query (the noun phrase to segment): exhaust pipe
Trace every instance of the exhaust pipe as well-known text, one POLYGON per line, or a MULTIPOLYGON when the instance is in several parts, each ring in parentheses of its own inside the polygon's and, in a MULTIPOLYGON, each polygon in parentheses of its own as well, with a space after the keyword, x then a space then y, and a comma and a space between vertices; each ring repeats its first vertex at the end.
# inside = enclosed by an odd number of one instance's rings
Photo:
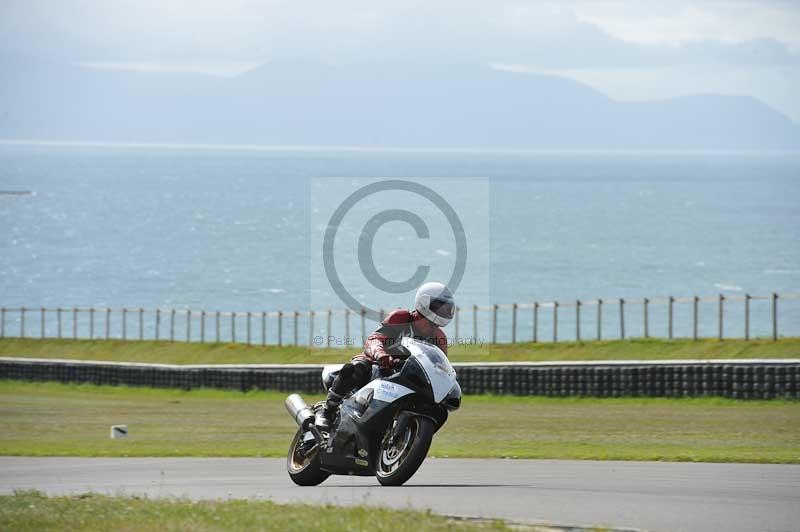
POLYGON ((291 394, 286 398, 284 403, 288 413, 295 421, 299 426, 305 428, 305 426, 309 421, 314 419, 315 415, 300 395, 296 394, 291 394))

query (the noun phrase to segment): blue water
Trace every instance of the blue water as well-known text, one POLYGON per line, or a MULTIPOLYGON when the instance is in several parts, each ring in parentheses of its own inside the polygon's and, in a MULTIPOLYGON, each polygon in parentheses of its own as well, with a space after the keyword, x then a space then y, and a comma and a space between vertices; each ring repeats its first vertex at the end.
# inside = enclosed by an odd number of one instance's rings
MULTIPOLYGON (((351 179, 354 187, 377 178, 431 178, 474 224, 469 272, 457 293, 461 305, 603 298, 800 293, 800 155, 493 153, 302 150, 245 150, 14 146, 0 146, 0 190, 30 190, 30 195, 0 195, 0 304, 4 306, 97 306, 257 311, 344 308, 324 278, 319 243, 328 216, 314 202, 342 193, 340 176, 351 179)), ((412 230, 398 223, 383 227, 377 246, 394 243, 376 254, 376 267, 385 277, 397 280, 409 277, 422 255, 444 273, 454 258, 452 233, 434 231, 428 242, 418 243, 412 230)), ((343 268, 357 298, 369 305, 388 308, 411 303, 409 294, 381 294, 365 284, 354 257, 345 253, 343 268)), ((800 334, 800 315, 789 301, 782 304, 781 334, 800 334)), ((753 326, 757 334, 768 334, 767 302, 753 305, 753 326)), ((714 335, 716 304, 703 303, 701 334, 714 335)), ((737 302, 725 329, 740 336, 742 316, 737 302)), ((574 336, 574 309, 563 312, 562 337, 574 336)), ((688 306, 682 305, 676 318, 679 335, 688 336, 688 306)), ((639 307, 631 308, 630 334, 641 334, 639 307)), ((613 336, 618 328, 609 307, 606 336, 613 336)), ((651 312, 663 333, 664 305, 651 312)), ((497 333, 504 340, 511 334, 506 316, 497 333)), ((520 338, 531 337, 529 309, 521 319, 528 328, 520 338)), ((488 335, 487 320, 481 317, 481 332, 488 335)), ((547 315, 543 314, 541 326, 548 329, 547 315)))

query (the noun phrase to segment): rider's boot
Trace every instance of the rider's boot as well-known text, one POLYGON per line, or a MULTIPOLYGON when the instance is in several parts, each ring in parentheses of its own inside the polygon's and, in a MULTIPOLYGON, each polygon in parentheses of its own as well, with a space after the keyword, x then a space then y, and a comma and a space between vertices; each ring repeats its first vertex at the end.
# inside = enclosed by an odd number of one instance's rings
POLYGON ((329 390, 325 406, 316 414, 315 423, 316 427, 322 430, 329 430, 330 426, 341 403, 343 398, 342 396, 332 390, 329 390))

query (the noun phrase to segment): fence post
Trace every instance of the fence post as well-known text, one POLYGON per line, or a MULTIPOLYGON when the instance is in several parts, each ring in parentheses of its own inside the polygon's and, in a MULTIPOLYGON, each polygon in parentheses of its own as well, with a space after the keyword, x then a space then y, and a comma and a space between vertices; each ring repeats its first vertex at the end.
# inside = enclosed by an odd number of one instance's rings
POLYGON ((155 319, 155 339, 156 341, 160 340, 160 323, 161 319, 160 314, 160 308, 156 308, 155 319))
POLYGON ((278 346, 282 346, 282 329, 283 313, 282 311, 278 311, 278 346))
POLYGON ((625 327, 624 312, 624 308, 625 300, 622 298, 619 299, 620 315, 620 335, 621 339, 625 339, 625 327))
POLYGON ((41 306, 40 313, 40 338, 44 339, 45 335, 45 308, 41 306))
POLYGON ((174 334, 175 316, 176 312, 174 308, 172 308, 170 314, 170 342, 174 342, 174 334))
POLYGON ((231 314, 231 341, 232 343, 236 343, 236 311, 232 311, 231 314))
POLYGON ((456 305, 454 315, 454 319, 455 325, 454 323, 455 331, 455 337, 456 341, 458 341, 459 335, 459 307, 457 306, 456 305))
POLYGON ((246 315, 246 343, 251 346, 251 313, 249 310, 246 315))
POLYGON ((298 311, 294 311, 293 316, 293 332, 294 346, 298 345, 298 319, 299 313, 298 311))
POLYGON ((576 300, 576 341, 580 342, 581 341, 580 318, 581 318, 580 314, 581 302, 580 300, 576 300))
POLYGON ((492 344, 497 344, 497 319, 498 305, 494 303, 493 308, 492 333, 492 344))
POLYGON ((206 311, 202 309, 201 313, 200 330, 200 341, 201 343, 205 343, 205 325, 206 311))
POLYGON ((77 307, 73 307, 72 311, 73 319, 73 328, 72 335, 73 339, 77 339, 77 329, 78 329, 77 325, 78 317, 77 319, 78 313, 78 309, 77 307))
POLYGON ((478 332, 477 317, 478 307, 477 305, 473 305, 473 335, 475 340, 477 341, 478 336, 478 332))
POLYGON ((669 296, 668 303, 668 335, 669 339, 673 339, 674 323, 674 302, 675 300, 673 296, 669 296))
POLYGON ((721 340, 723 339, 724 329, 723 323, 724 315, 723 304, 724 306, 724 295, 719 293, 718 306, 718 339, 721 340))
POLYGON ((140 306, 139 311, 139 341, 143 340, 143 314, 144 310, 140 306))
MULTIPOLYGON (((105 338, 107 341, 110 337, 110 326, 111 308, 106 308, 105 332, 105 338)), ((57 311, 58 317, 58 337, 61 338, 61 311, 60 307, 57 311)))
POLYGON ((517 303, 513 303, 512 310, 512 344, 516 344, 517 322, 517 309, 518 307, 517 303))
POLYGON ((20 310, 20 336, 21 338, 25 338, 25 317, 26 309, 27 308, 23 307, 20 310))
POLYGON ((778 337, 778 325, 777 308, 778 294, 773 292, 772 297, 772 333, 773 341, 777 341, 778 337))
POLYGON ((348 344, 350 337, 350 309, 346 308, 344 312, 345 316, 345 336, 344 345, 348 345, 348 344))
POLYGON ((328 338, 324 345, 331 347, 331 340, 333 340, 333 333, 330 331, 333 326, 333 310, 328 309, 328 316, 326 317, 325 330, 325 334, 328 338))
POLYGON ((602 310, 603 300, 598 298, 597 303, 597 339, 598 341, 602 339, 602 310))
POLYGON ((191 310, 187 308, 186 315, 186 341, 189 342, 191 341, 191 310))
POLYGON ((533 310, 533 343, 538 343, 538 317, 539 303, 534 301, 533 310))
MULTIPOLYGON (((95 310, 92 306, 89 310, 90 316, 90 331, 89 338, 92 339, 94 338, 94 324, 95 320, 94 316, 95 314, 95 310)), ((43 311, 43 315, 44 317, 44 313, 43 311)))
POLYGON ((4 307, 0 308, 0 338, 4 338, 5 336, 5 319, 6 309, 7 308, 4 307))
MULTIPOLYGON (((57 338, 61 339, 62 337, 62 310, 61 308, 57 308, 57 338)), ((106 339, 108 339, 108 321, 107 319, 106 334, 106 339)))
POLYGON ((750 301, 751 297, 748 293, 745 296, 744 308, 744 312, 745 316, 744 315, 745 327, 744 336, 746 341, 749 341, 749 332, 750 328, 749 324, 750 320, 750 301))
POLYGON ((126 317, 127 313, 127 309, 123 307, 122 312, 122 339, 125 340, 127 336, 127 321, 126 317))
POLYGON ((220 311, 216 311, 215 314, 215 342, 218 343, 220 342, 220 321, 221 315, 220 311))
POLYGON ((261 345, 264 346, 266 345, 266 318, 267 314, 266 311, 262 311, 261 314, 261 345))
POLYGON ((553 310, 553 343, 557 342, 558 324, 558 305, 559 307, 558 301, 554 301, 553 310))
POLYGON ((699 297, 694 295, 693 302, 693 340, 698 340, 698 326, 699 304, 699 297))
POLYGON ((314 330, 314 323, 315 313, 312 309, 309 312, 309 346, 313 346, 314 330))
POLYGON ((365 340, 366 336, 366 325, 365 320, 366 310, 362 307, 360 311, 361 320, 361 324, 362 340, 365 340))
POLYGON ((333 327, 333 310, 328 309, 328 315, 327 322, 325 325, 325 333, 328 337, 328 341, 324 343, 329 347, 331 346, 331 342, 333 339, 333 333, 331 330, 333 327))

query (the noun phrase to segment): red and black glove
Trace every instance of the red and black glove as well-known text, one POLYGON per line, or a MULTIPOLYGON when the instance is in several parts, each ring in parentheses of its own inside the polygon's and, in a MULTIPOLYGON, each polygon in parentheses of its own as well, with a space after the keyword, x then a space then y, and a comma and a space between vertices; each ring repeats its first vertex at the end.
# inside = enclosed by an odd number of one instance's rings
POLYGON ((391 374, 394 370, 394 362, 391 356, 387 354, 384 354, 377 359, 377 361, 382 375, 391 374))

